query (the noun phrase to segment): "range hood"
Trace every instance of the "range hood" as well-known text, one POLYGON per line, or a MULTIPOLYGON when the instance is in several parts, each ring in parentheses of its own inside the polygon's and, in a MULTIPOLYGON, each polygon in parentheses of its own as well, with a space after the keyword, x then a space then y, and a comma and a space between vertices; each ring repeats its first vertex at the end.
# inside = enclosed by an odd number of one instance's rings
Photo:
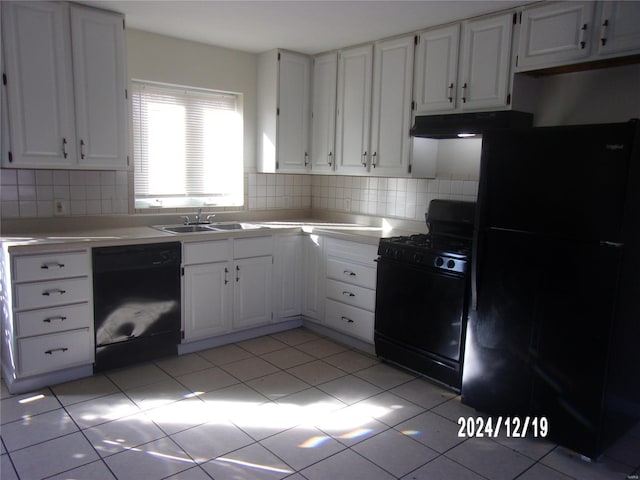
POLYGON ((416 137, 422 137, 438 139, 457 138, 466 134, 481 134, 486 130, 498 128, 509 128, 532 127, 533 114, 516 111, 495 111, 493 112, 483 112, 437 115, 419 115, 415 117, 415 123, 410 131, 410 135, 416 137))

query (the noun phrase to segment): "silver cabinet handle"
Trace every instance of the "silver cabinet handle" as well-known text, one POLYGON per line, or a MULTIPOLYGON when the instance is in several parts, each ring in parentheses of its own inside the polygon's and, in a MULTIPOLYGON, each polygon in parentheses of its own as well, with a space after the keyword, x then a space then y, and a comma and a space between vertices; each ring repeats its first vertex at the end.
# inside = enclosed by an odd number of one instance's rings
POLYGON ((453 92, 454 84, 453 82, 449 84, 448 89, 448 99, 449 103, 453 103, 453 92))
POLYGON ((373 168, 376 168, 377 164, 377 152, 374 152, 372 155, 372 164, 373 168))
POLYGON ((585 38, 585 33, 587 29, 587 24, 583 24, 580 30, 580 36, 579 40, 580 48, 583 49, 584 49, 586 45, 585 38))
POLYGON ((608 19, 605 19, 601 26, 601 45, 605 47, 607 40, 608 28, 609 24, 608 19))
POLYGON ((66 138, 63 137, 62 142, 62 152, 65 159, 68 157, 68 154, 66 150, 67 141, 66 138))
POLYGON ((329 152, 328 157, 328 162, 329 166, 332 166, 333 164, 333 156, 332 152, 329 152))
POLYGON ((43 296, 50 296, 53 294, 62 295, 66 293, 66 291, 61 289, 50 289, 52 290, 47 290, 43 292, 42 293, 43 296))
POLYGON ((238 265, 236 267, 236 282, 239 282, 239 273, 240 269, 238 265))
POLYGON ((228 268, 225 267, 224 272, 224 283, 226 286, 229 282, 228 279, 228 275, 229 271, 228 268))
POLYGON ((81 139, 80 141, 80 145, 81 159, 84 159, 85 157, 85 144, 84 140, 81 139))
POLYGON ((352 271, 346 270, 345 270, 342 272, 346 275, 351 276, 356 276, 356 273, 352 271))
POLYGON ((308 166, 309 163, 308 158, 309 160, 309 156, 307 152, 305 152, 304 155, 304 165, 305 167, 308 166))
POLYGON ((40 268, 43 269, 47 269, 56 268, 60 269, 65 267, 65 265, 61 263, 57 262, 48 262, 43 264, 42 264, 40 268))
POLYGON ((343 316, 342 315, 341 320, 342 320, 348 323, 353 323, 355 322, 351 319, 347 317, 343 316))
POLYGON ((63 352, 63 353, 68 351, 68 348, 64 347, 61 348, 51 349, 44 352, 45 354, 50 355, 57 352, 63 352))
POLYGON ((345 291, 342 292, 343 296, 350 297, 355 297, 355 294, 351 292, 345 291))
POLYGON ((367 163, 367 157, 368 153, 365 151, 362 155, 362 164, 366 169, 367 163))
POLYGON ((463 103, 466 103, 467 98, 466 95, 467 90, 468 86, 469 85, 465 82, 462 87, 462 99, 463 103))
POLYGON ((60 316, 55 316, 43 319, 43 323, 50 323, 55 320, 59 320, 59 321, 63 322, 68 319, 67 318, 67 317, 59 315, 60 316))

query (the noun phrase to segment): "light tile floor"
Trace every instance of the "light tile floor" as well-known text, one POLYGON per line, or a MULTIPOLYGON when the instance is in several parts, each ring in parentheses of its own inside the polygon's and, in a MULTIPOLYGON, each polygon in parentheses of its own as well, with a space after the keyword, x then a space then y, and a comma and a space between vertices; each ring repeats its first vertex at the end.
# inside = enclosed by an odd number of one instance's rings
POLYGON ((213 349, 117 370, 23 395, 10 396, 3 383, 1 413, 1 479, 176 479, 255 480, 288 478, 294 480, 473 479, 633 479, 640 475, 640 428, 636 428, 608 451, 599 463, 587 463, 568 450, 541 439, 459 438, 457 418, 477 415, 474 410, 462 404, 459 397, 437 385, 303 329, 297 329, 213 349))

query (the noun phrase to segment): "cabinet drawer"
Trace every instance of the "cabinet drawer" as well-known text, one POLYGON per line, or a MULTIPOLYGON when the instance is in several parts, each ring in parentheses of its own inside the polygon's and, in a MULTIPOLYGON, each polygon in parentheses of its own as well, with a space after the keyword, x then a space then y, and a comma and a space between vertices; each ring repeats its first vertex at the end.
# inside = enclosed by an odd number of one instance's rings
POLYGON ((91 283, 88 277, 81 278, 54 280, 46 282, 39 282, 27 284, 20 284, 15 286, 15 309, 32 309, 60 305, 85 302, 90 300, 91 283))
POLYGON ((373 290, 345 283, 330 279, 327 279, 327 289, 326 293, 329 298, 357 307, 365 309, 373 312, 375 308, 375 291, 373 290))
POLYGON ((264 237, 242 238, 238 238, 234 240, 234 258, 242 258, 264 256, 272 255, 273 251, 272 240, 272 236, 266 236, 264 237))
POLYGON ((326 302, 326 312, 325 321, 327 326, 352 336, 357 337, 369 343, 373 343, 374 339, 374 313, 327 299, 326 302))
POLYGON ((90 273, 90 261, 88 251, 76 252, 55 253, 47 254, 18 256, 14 258, 14 270, 13 272, 14 282, 23 282, 44 280, 82 276, 88 276, 90 273))
POLYGON ((19 362, 20 370, 22 375, 31 375, 53 371, 73 366, 93 363, 93 344, 89 329, 84 329, 55 334, 36 336, 18 340, 19 362))
POLYGON ((57 333, 63 331, 85 328, 89 327, 93 321, 93 314, 88 303, 72 305, 22 312, 16 314, 17 337, 25 337, 46 334, 57 333))
POLYGON ((327 276, 331 278, 355 285, 358 285, 366 288, 375 289, 376 283, 376 269, 330 257, 327 260, 327 276))
POLYGON ((337 257, 349 261, 362 263, 366 265, 374 265, 373 263, 377 256, 377 245, 373 245, 364 243, 340 240, 332 238, 328 238, 325 244, 325 247, 328 257, 337 257))
POLYGON ((230 239, 203 242, 185 243, 183 246, 183 262, 185 265, 198 264, 227 261, 232 258, 232 248, 230 239))

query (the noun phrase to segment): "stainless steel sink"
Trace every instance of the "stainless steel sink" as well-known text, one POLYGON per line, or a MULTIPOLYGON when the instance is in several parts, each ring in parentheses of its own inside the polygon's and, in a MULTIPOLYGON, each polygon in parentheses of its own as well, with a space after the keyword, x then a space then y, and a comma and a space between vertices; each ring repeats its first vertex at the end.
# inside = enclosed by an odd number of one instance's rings
MULTIPOLYGON (((236 222, 231 222, 233 223, 219 223, 211 224, 211 228, 215 230, 241 230, 249 228, 249 225, 236 222)), ((251 226, 251 228, 256 228, 255 226, 251 226)))
POLYGON ((210 232, 216 230, 207 225, 196 224, 194 225, 173 225, 155 226, 160 230, 172 233, 187 233, 206 232, 210 232))
POLYGON ((177 225, 159 225, 153 227, 166 232, 177 234, 186 233, 209 232, 222 231, 241 230, 258 229, 263 227, 257 225, 237 222, 219 222, 221 223, 201 224, 177 225))

